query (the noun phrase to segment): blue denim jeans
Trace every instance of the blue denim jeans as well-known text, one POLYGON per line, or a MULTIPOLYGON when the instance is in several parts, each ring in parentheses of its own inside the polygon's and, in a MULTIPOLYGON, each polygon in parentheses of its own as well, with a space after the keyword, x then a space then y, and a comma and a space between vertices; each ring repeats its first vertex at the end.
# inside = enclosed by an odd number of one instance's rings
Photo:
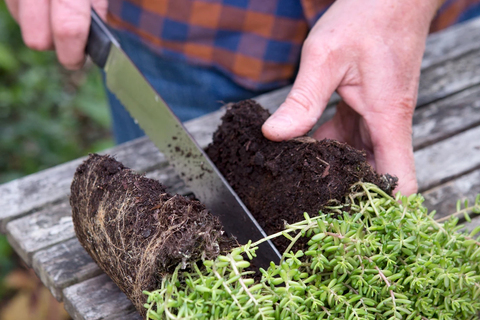
MULTIPOLYGON (((116 34, 123 49, 150 83, 162 97, 181 121, 186 121, 217 110, 225 103, 234 102, 253 97, 262 93, 248 90, 238 85, 222 74, 211 68, 190 65, 186 63, 163 58, 153 52, 130 33, 117 31, 116 34)), ((112 115, 114 136, 117 144, 122 143, 143 136, 143 132, 133 120, 125 109, 112 93, 107 90, 107 94, 112 115)))

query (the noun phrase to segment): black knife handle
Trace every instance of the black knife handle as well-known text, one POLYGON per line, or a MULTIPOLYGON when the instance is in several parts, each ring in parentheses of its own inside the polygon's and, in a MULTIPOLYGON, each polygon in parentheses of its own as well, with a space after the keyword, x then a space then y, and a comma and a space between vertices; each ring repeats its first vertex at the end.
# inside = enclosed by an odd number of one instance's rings
POLYGON ((86 52, 91 58, 96 65, 103 69, 105 66, 110 50, 111 44, 119 46, 118 42, 107 26, 98 15, 92 7, 91 12, 91 24, 89 32, 88 39, 86 47, 86 52))

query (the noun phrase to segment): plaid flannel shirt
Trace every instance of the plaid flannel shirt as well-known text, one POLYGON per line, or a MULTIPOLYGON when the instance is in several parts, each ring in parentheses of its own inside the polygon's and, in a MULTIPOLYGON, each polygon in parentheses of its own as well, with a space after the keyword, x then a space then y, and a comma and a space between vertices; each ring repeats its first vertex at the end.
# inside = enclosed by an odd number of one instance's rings
MULTIPOLYGON (((215 68, 242 86, 254 90, 267 90, 288 84, 294 76, 298 67, 302 45, 310 28, 321 15, 327 10, 334 0, 109 0, 108 22, 111 26, 133 33, 149 46, 155 52, 164 57, 182 60, 186 62, 215 68)), ((436 31, 453 24, 473 10, 479 11, 480 0, 447 0, 440 10, 432 25, 431 31, 436 31)))

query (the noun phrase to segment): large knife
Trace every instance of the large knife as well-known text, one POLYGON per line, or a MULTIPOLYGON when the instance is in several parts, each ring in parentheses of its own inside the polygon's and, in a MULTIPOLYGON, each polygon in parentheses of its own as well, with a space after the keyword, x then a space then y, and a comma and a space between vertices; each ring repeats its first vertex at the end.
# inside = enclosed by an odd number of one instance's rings
MULTIPOLYGON (((162 152, 172 165, 175 171, 201 202, 206 205, 210 212, 219 218, 227 233, 236 237, 239 243, 246 244, 248 240, 256 241, 267 236, 263 230, 218 170, 167 105, 139 71, 133 63, 122 50, 119 43, 96 12, 92 9, 92 18, 86 51, 91 58, 105 73, 107 86, 125 107, 156 146, 162 152)), ((267 268, 271 261, 278 263, 281 255, 270 240, 261 244, 257 251, 257 257, 254 261, 255 265, 267 268)))

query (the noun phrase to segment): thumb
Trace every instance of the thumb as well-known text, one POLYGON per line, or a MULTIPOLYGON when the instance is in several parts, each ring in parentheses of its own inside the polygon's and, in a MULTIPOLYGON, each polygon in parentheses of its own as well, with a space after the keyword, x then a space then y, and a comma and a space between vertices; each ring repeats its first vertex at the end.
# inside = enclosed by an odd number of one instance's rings
POLYGON ((330 52, 319 53, 317 47, 313 48, 305 44, 302 54, 299 72, 291 90, 285 101, 279 108, 263 125, 262 130, 265 137, 274 141, 282 141, 306 134, 317 122, 324 110, 331 96, 338 86, 343 76, 339 70, 337 61, 330 52))
POLYGON ((418 191, 415 169, 415 165, 412 141, 412 121, 411 112, 404 110, 403 114, 396 113, 396 115, 378 115, 378 117, 369 118, 365 117, 372 141, 374 154, 376 171, 383 174, 388 173, 398 177, 398 186, 395 191, 399 191, 404 195, 409 195, 418 191))

